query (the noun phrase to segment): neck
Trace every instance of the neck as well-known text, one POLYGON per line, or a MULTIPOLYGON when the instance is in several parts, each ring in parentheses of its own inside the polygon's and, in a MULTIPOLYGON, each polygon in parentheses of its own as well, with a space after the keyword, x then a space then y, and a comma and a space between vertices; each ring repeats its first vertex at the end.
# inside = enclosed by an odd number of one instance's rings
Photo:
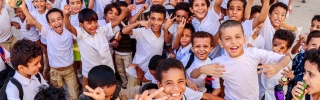
POLYGON ((29 79, 31 78, 31 75, 26 74, 19 71, 17 71, 18 73, 25 77, 29 79))
POLYGON ((156 36, 156 37, 160 37, 160 34, 161 30, 156 32, 152 30, 153 32, 156 36))
POLYGON ((320 92, 316 93, 312 95, 313 100, 320 100, 320 92))
POLYGON ((197 18, 195 19, 199 20, 200 24, 204 18, 197 18))
POLYGON ((46 10, 47 9, 42 9, 44 10, 39 10, 37 11, 41 14, 44 14, 46 10))
POLYGON ((188 46, 189 45, 181 45, 182 48, 184 48, 188 46))
POLYGON ((275 30, 279 30, 280 28, 280 26, 274 26, 274 28, 275 30))
POLYGON ((54 0, 50 0, 50 2, 54 3, 56 1, 54 0))

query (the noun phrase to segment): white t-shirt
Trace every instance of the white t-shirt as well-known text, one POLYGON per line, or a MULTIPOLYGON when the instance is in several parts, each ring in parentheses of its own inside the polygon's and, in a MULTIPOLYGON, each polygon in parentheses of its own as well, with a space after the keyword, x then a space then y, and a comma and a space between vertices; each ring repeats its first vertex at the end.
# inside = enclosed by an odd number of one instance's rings
POLYGON ((137 64, 138 64, 141 69, 146 73, 148 70, 148 65, 151 58, 155 55, 162 55, 163 48, 164 44, 164 40, 163 31, 161 31, 161 33, 160 37, 156 37, 156 36, 151 29, 151 28, 146 29, 144 28, 136 28, 138 29, 133 29, 132 35, 130 35, 130 37, 136 39, 137 43, 136 45, 136 49, 137 49, 133 60, 132 63, 137 64))
POLYGON ((260 35, 258 35, 256 39, 253 39, 251 35, 251 37, 248 42, 249 43, 254 47, 258 48, 259 49, 263 49, 264 47, 265 42, 264 38, 260 35))
POLYGON ((55 8, 60 9, 62 0, 54 0, 54 3, 53 3, 49 0, 47 0, 47 4, 48 3, 53 7, 51 8, 55 8))
POLYGON ((91 35, 85 31, 82 27, 75 27, 77 31, 77 41, 79 46, 79 50, 81 54, 82 68, 82 74, 86 77, 88 77, 88 73, 94 66, 101 65, 106 65, 110 67, 114 70, 113 60, 112 59, 109 48, 109 42, 107 38, 108 37, 114 36, 111 25, 111 23, 109 23, 106 25, 98 27, 95 34, 93 35, 91 35))
POLYGON ((40 34, 42 36, 46 37, 47 41, 47 48, 49 60, 50 67, 57 68, 66 67, 72 65, 74 61, 73 52, 73 48, 72 50, 73 44, 73 34, 64 27, 63 26, 63 31, 61 35, 60 35, 57 33, 51 28, 42 27, 40 34))
POLYGON ((34 1, 26 1, 28 0, 25 1, 29 11, 30 12, 34 10, 35 10, 37 9, 33 6, 32 2, 34 1))
MULTIPOLYGON (((44 14, 41 14, 37 11, 39 10, 34 10, 30 12, 30 13, 38 23, 39 23, 44 27, 51 28, 48 23, 47 18, 46 20, 46 15, 48 11, 47 9, 44 14)), ((42 36, 41 37, 40 39, 43 44, 47 44, 46 38, 42 36)))
POLYGON ((75 15, 70 15, 69 19, 70 17, 70 22, 72 26, 75 26, 80 27, 79 24, 78 14, 73 14, 75 15))
POLYGON ((25 29, 27 28, 26 21, 28 19, 25 19, 22 23, 22 20, 18 17, 13 17, 15 18, 11 18, 11 22, 12 21, 19 23, 21 27, 19 32, 21 39, 25 38, 30 40, 33 41, 38 41, 40 38, 40 36, 36 28, 34 27, 36 26, 30 26, 30 30, 25 29))
POLYGON ((181 45, 177 51, 175 51, 176 57, 178 60, 182 60, 182 58, 183 58, 187 55, 188 55, 191 49, 192 45, 191 42, 189 45, 183 48, 182 47, 181 45))
MULTIPOLYGON (((5 42, 10 38, 12 37, 11 28, 11 24, 9 15, 9 11, 11 8, 5 4, 3 4, 3 6, 0 6, 1 7, 2 7, 0 16, 1 27, 0 28, 0 43, 5 42)), ((6 2, 2 2, 4 3, 6 2)))
MULTIPOLYGON (((207 90, 205 86, 205 78, 208 76, 204 74, 202 74, 196 79, 190 77, 191 72, 195 69, 200 67, 204 65, 212 63, 210 58, 208 58, 205 60, 199 60, 195 55, 194 61, 191 65, 186 71, 187 80, 188 79, 189 79, 195 83, 199 89, 200 92, 206 92, 207 90)), ((212 88, 216 88, 214 89, 220 88, 220 83, 219 78, 211 77, 215 79, 213 80, 212 81, 212 88)), ((184 66, 186 66, 189 59, 188 60, 184 59, 186 60, 180 61, 182 62, 184 66)))
POLYGON ((155 78, 150 72, 151 71, 146 71, 148 72, 144 74, 144 76, 146 79, 151 81, 152 83, 157 84, 157 80, 155 78))
POLYGON ((203 94, 203 92, 201 92, 195 91, 187 87, 186 88, 186 89, 184 93, 184 95, 182 99, 183 100, 200 100, 202 98, 203 94))
POLYGON ((222 75, 222 79, 224 80, 225 91, 224 89, 225 96, 224 98, 228 100, 258 100, 259 98, 259 88, 257 68, 258 64, 263 63, 261 64, 266 64, 270 62, 277 62, 284 56, 273 52, 255 48, 248 47, 250 48, 244 48, 244 54, 239 57, 235 58, 232 58, 226 53, 221 56, 217 58, 212 60, 212 63, 219 63, 219 65, 221 65, 225 67, 225 71, 222 75))
MULTIPOLYGON (((5 60, 4 62, 1 58, 0 61, 0 71, 1 71, 6 69, 5 60)), ((10 52, 8 52, 5 48, 1 47, 0 48, 2 48, 4 53, 5 59, 9 59, 10 57, 10 52)))
POLYGON ((172 35, 171 45, 173 46, 174 40, 175 40, 177 36, 177 31, 178 25, 175 21, 170 28, 169 26, 168 32, 172 35))
POLYGON ((101 19, 105 19, 103 18, 104 14, 104 10, 105 6, 112 3, 114 1, 110 0, 95 0, 94 3, 94 5, 93 10, 97 13, 99 21, 101 19))
POLYGON ((291 0, 278 0, 278 2, 281 2, 287 5, 288 7, 289 5, 289 1, 291 0))
POLYGON ((227 9, 227 4, 229 0, 223 0, 222 4, 221 5, 222 8, 227 9))
POLYGON ((259 32, 260 34, 258 35, 260 35, 264 38, 265 42, 264 47, 265 50, 270 50, 271 52, 272 48, 272 41, 275 31, 276 31, 272 25, 270 20, 269 17, 267 17, 264 23, 259 32))

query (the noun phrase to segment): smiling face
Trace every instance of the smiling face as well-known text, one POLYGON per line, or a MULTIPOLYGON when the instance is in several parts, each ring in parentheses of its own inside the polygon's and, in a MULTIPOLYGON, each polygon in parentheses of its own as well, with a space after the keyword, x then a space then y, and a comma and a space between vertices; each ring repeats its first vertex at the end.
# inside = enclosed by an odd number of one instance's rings
POLYGON ((269 13, 269 17, 272 25, 275 29, 279 29, 282 22, 283 21, 285 20, 286 15, 287 11, 283 8, 279 6, 277 7, 275 7, 273 11, 272 11, 270 15, 269 13))
POLYGON ((154 33, 160 33, 162 24, 163 24, 164 20, 165 19, 164 14, 155 12, 151 12, 150 17, 151 24, 151 28, 154 33))
POLYGON ((105 19, 107 23, 114 21, 114 19, 118 17, 119 13, 116 9, 116 8, 113 7, 112 9, 107 12, 104 16, 105 19))
POLYGON ((59 34, 61 34, 63 31, 63 17, 60 12, 53 12, 49 14, 48 15, 48 22, 49 20, 48 24, 52 27, 53 30, 59 34))
POLYGON ((311 27, 310 28, 310 32, 316 30, 320 30, 320 21, 314 20, 312 20, 311 27))
POLYGON ((106 87, 108 86, 103 87, 103 88, 105 95, 105 99, 103 100, 110 100, 113 96, 116 89, 116 85, 112 85, 114 86, 106 87))
POLYGON ((172 68, 167 71, 168 72, 163 72, 162 75, 162 79, 161 84, 159 81, 158 83, 158 87, 164 87, 164 91, 163 92, 170 96, 175 97, 171 100, 181 100, 185 91, 186 87, 186 80, 185 75, 183 71, 177 68, 172 68))
POLYGON ((199 38, 201 37, 197 37, 193 38, 193 43, 191 49, 194 53, 196 57, 200 60, 206 60, 213 49, 213 48, 210 43, 211 43, 211 39, 209 37, 199 38))
POLYGON ((40 67, 41 69, 41 64, 40 62, 42 58, 42 56, 37 56, 37 57, 30 60, 31 61, 27 63, 27 67, 22 65, 19 65, 18 68, 19 73, 26 77, 28 77, 30 75, 34 75, 38 74, 40 67))
POLYGON ((17 7, 19 8, 15 8, 15 11, 14 11, 17 16, 22 20, 25 20, 26 17, 21 8, 17 7))
POLYGON ((94 35, 95 34, 98 27, 98 25, 97 20, 93 21, 84 21, 84 23, 80 23, 80 26, 84 28, 83 29, 91 35, 94 35))
POLYGON ((205 17, 208 11, 208 7, 209 9, 208 5, 207 5, 205 0, 194 0, 193 5, 192 3, 192 7, 190 7, 190 10, 193 14, 194 12, 194 14, 199 21, 202 21, 205 17))
POLYGON ((319 82, 320 78, 320 73, 318 67, 319 66, 315 63, 310 63, 308 59, 306 62, 305 60, 305 67, 304 67, 306 72, 305 73, 303 77, 303 80, 308 84, 307 91, 308 89, 308 94, 312 95, 311 94, 319 93, 320 91, 320 80, 319 82))
POLYGON ((180 43, 182 47, 184 47, 188 46, 191 42, 191 37, 192 33, 190 29, 186 29, 186 27, 183 31, 183 33, 181 37, 180 43))
POLYGON ((229 15, 230 20, 234 20, 240 22, 242 21, 243 17, 244 9, 243 5, 244 5, 242 1, 238 0, 237 1, 233 0, 232 2, 231 0, 229 7, 227 11, 228 13, 228 17, 229 15))
POLYGON ((38 11, 42 11, 46 10, 46 0, 34 0, 33 3, 36 8, 38 11))
POLYGON ((225 49, 231 58, 235 58, 241 56, 244 52, 243 48, 243 44, 245 44, 246 39, 242 30, 240 26, 236 26, 232 27, 228 27, 223 29, 221 29, 221 37, 219 43, 221 47, 225 49))
POLYGON ((272 51, 276 53, 283 54, 290 48, 287 47, 288 43, 287 41, 276 38, 274 38, 273 42, 272 45, 273 43, 272 47, 272 51))
POLYGON ((176 20, 178 23, 182 22, 182 18, 187 19, 188 19, 188 17, 189 13, 187 11, 183 10, 179 10, 175 12, 176 20))
POLYGON ((71 8, 71 14, 75 14, 79 13, 83 4, 81 1, 82 0, 69 0, 69 4, 71 8))

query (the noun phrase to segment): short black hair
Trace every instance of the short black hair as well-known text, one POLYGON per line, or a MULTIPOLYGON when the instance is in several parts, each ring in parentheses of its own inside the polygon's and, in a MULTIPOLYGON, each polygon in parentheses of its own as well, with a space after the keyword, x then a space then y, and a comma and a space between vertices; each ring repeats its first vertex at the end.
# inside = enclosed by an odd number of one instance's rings
POLYGON ((314 49, 306 50, 305 53, 304 61, 310 61, 308 62, 313 63, 317 64, 318 70, 319 72, 320 70, 320 48, 312 48, 314 49))
POLYGON ((310 32, 307 38, 306 44, 308 45, 312 38, 320 38, 320 31, 319 30, 315 30, 311 32, 310 32))
POLYGON ((244 34, 244 30, 242 24, 237 21, 232 20, 228 20, 224 22, 220 25, 218 32, 220 40, 221 38, 222 34, 221 30, 222 32, 222 28, 223 29, 231 27, 240 27, 243 34, 244 34))
POLYGON ((288 6, 285 4, 281 2, 278 2, 272 5, 271 6, 269 12, 270 15, 276 7, 281 7, 285 9, 287 13, 288 9, 288 6))
POLYGON ((252 5, 250 16, 252 16, 256 13, 260 13, 262 8, 262 6, 258 5, 254 5, 253 7, 252 5))
POLYGON ((111 8, 115 8, 118 12, 119 16, 121 12, 121 11, 120 7, 118 3, 113 3, 106 5, 104 9, 104 14, 107 14, 109 10, 110 11, 113 9, 111 8))
POLYGON ((116 79, 114 71, 109 66, 103 65, 97 65, 99 66, 95 66, 89 71, 88 76, 88 83, 89 87, 93 88, 94 89, 98 87, 110 87, 116 85, 116 79))
POLYGON ((148 66, 149 70, 156 70, 157 67, 161 61, 165 59, 165 58, 159 55, 154 55, 150 60, 149 65, 148 66))
POLYGON ((189 29, 192 33, 192 35, 195 31, 195 30, 192 24, 188 23, 186 23, 184 29, 189 29))
POLYGON ((194 44, 194 39, 197 38, 209 38, 210 40, 210 45, 212 48, 214 44, 213 43, 213 38, 211 34, 207 32, 203 31, 200 31, 193 33, 191 38, 191 42, 193 46, 194 44))
POLYGON ((185 76, 186 76, 186 72, 182 63, 182 62, 179 61, 179 60, 172 58, 168 58, 166 59, 161 62, 160 63, 157 68, 156 71, 157 78, 160 83, 161 83, 162 79, 163 79, 162 74, 166 72, 171 69, 175 68, 180 70, 183 71, 184 75, 185 76))
POLYGON ((46 19, 48 23, 50 23, 49 20, 48 16, 50 16, 48 15, 54 12, 59 12, 61 15, 63 19, 63 16, 64 18, 63 13, 60 9, 54 8, 53 8, 49 10, 46 15, 46 19))
POLYGON ((313 16, 312 21, 316 20, 316 21, 320 22, 320 15, 314 15, 314 18, 313 16))
MULTIPOLYGON (((229 9, 230 5, 231 2, 234 1, 241 1, 243 3, 243 7, 245 10, 247 3, 247 1, 245 0, 229 0, 227 4, 227 9, 229 9)), ((244 9, 243 11, 245 11, 244 9)))
POLYGON ((164 18, 166 18, 166 10, 164 6, 158 4, 156 5, 152 5, 149 12, 151 16, 151 13, 160 13, 164 15, 164 18))
POLYGON ((49 84, 49 87, 45 85, 40 86, 39 89, 39 90, 34 99, 35 100, 67 100, 67 96, 66 91, 62 88, 57 88, 52 85, 53 84, 49 84))
POLYGON ((128 7, 128 3, 124 1, 121 1, 117 2, 120 7, 128 7))
POLYGON ((177 3, 177 4, 174 8, 174 12, 178 11, 179 10, 183 10, 187 12, 188 13, 188 17, 189 17, 193 14, 192 13, 189 8, 190 6, 190 4, 186 2, 181 2, 177 3))
MULTIPOLYGON (((190 6, 192 9, 193 5, 193 4, 195 0, 189 0, 190 6)), ((205 0, 207 7, 210 7, 210 1, 209 0, 205 0)))
POLYGON ((10 58, 12 65, 15 70, 18 70, 18 66, 21 65, 28 67, 28 63, 37 57, 40 56, 42 57, 43 54, 42 49, 39 45, 32 41, 27 39, 21 39, 23 40, 18 40, 14 45, 10 52, 10 58))
MULTIPOLYGON (((69 4, 69 1, 71 0, 66 0, 66 3, 69 4)), ((83 2, 83 0, 79 0, 81 1, 82 4, 83 2)))
POLYGON ((97 13, 91 9, 87 8, 82 9, 79 13, 78 16, 78 18, 80 23, 84 23, 84 21, 97 21, 98 19, 97 13))
POLYGON ((273 38, 273 40, 274 42, 275 38, 286 41, 287 43, 286 47, 289 48, 291 47, 295 39, 295 35, 290 31, 282 29, 280 29, 276 31, 273 38))
POLYGON ((158 85, 153 83, 147 83, 141 87, 139 91, 139 94, 142 94, 145 90, 154 89, 158 89, 158 85))

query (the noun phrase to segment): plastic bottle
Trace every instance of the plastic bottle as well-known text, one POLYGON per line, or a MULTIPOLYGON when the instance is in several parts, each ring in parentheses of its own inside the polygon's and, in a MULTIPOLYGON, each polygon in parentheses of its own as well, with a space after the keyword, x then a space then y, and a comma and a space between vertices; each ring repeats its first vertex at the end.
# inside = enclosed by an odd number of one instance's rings
POLYGON ((22 0, 18 0, 16 4, 16 7, 18 7, 22 4, 22 0))
POLYGON ((295 96, 299 99, 302 100, 303 96, 304 96, 305 90, 308 86, 305 82, 306 81, 302 80, 303 84, 304 89, 303 87, 303 89, 298 88, 301 90, 302 90, 302 94, 299 96, 295 96))

